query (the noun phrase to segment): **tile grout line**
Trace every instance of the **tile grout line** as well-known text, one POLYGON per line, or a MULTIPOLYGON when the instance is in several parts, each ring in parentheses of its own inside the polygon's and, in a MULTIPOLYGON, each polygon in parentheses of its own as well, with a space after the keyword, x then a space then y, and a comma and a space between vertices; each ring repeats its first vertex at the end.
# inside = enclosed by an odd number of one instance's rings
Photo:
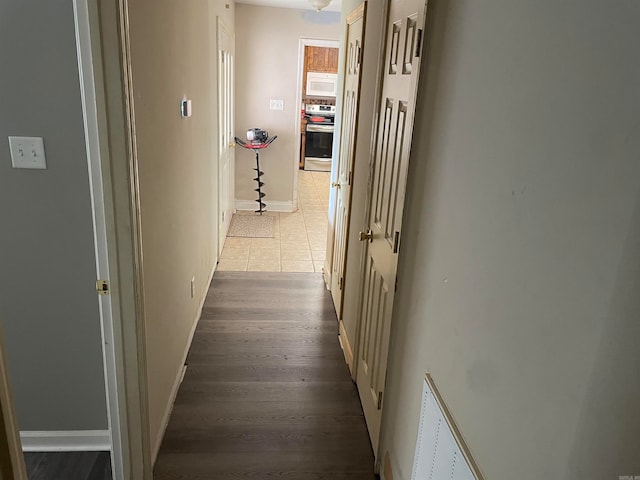
MULTIPOLYGON (((278 271, 285 271, 283 262, 302 263, 310 270, 317 273, 313 252, 321 250, 325 246, 319 246, 317 241, 314 246, 319 248, 312 248, 312 234, 315 242, 316 237, 325 236, 327 232, 321 232, 322 229, 314 228, 318 226, 318 222, 311 219, 321 217, 320 225, 325 225, 327 221, 328 209, 320 193, 320 182, 325 189, 328 176, 322 174, 314 175, 310 172, 300 184, 304 189, 304 193, 299 197, 300 201, 296 212, 291 212, 295 215, 299 213, 300 218, 291 224, 288 228, 293 233, 305 238, 306 243, 302 242, 297 243, 293 250, 302 254, 297 259, 294 255, 289 261, 284 259, 283 243, 285 239, 282 231, 282 221, 285 213, 279 212, 272 212, 276 223, 275 227, 277 240, 273 250, 266 248, 280 255, 277 264, 278 271), (317 231, 311 233, 310 229, 317 231)), ((254 239, 250 239, 244 259, 244 271, 252 271, 250 267, 252 255, 258 252, 261 246, 254 239)), ((224 251, 235 250, 235 248, 224 249, 220 259, 225 259, 224 251)), ((227 262, 238 262, 237 258, 227 259, 227 262)), ((319 259, 317 262, 322 263, 319 259)))

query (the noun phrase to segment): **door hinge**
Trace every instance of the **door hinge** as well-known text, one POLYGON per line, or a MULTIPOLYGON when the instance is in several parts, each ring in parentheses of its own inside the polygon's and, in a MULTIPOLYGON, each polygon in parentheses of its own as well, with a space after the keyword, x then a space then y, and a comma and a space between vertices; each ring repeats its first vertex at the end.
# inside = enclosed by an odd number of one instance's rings
POLYGON ((398 231, 396 231, 394 235, 393 248, 393 254, 398 253, 399 247, 399 242, 400 232, 398 231))
POLYGON ((420 57, 421 55, 421 50, 422 42, 423 30, 418 28, 417 32, 416 45, 415 57, 420 57))
POLYGON ((109 285, 108 281, 104 280, 98 280, 96 283, 96 289, 98 294, 103 295, 109 295, 110 291, 109 285))
POLYGON ((398 286, 398 277, 396 274, 395 283, 394 292, 397 292, 398 286))
POLYGON ((378 392, 377 401, 377 408, 379 411, 382 407, 382 402, 383 392, 381 391, 378 392))
POLYGON ((343 287, 343 282, 344 278, 342 277, 340 277, 338 282, 338 286, 341 291, 343 287))

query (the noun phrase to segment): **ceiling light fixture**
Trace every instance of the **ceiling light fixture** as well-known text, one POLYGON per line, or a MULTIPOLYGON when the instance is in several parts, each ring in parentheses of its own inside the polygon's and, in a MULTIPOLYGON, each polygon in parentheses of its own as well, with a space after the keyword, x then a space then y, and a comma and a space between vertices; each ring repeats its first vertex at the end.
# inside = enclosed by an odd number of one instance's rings
POLYGON ((308 0, 310 5, 317 11, 320 11, 331 3, 331 0, 308 0))

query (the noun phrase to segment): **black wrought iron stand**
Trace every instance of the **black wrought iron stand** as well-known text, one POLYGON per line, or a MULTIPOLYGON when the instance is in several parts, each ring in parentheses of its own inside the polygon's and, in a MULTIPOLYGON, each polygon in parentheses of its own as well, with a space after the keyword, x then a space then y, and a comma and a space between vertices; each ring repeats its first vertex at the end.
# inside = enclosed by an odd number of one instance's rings
POLYGON ((268 147, 278 136, 269 137, 264 143, 248 143, 235 136, 235 142, 239 145, 246 149, 255 151, 256 167, 254 170, 257 172, 257 177, 254 179, 257 183, 257 188, 253 190, 258 193, 258 197, 257 201, 259 205, 259 209, 254 212, 262 215, 266 210, 266 204, 262 202, 262 198, 266 195, 261 191, 261 187, 265 185, 260 179, 264 172, 260 170, 259 155, 260 150, 268 147))

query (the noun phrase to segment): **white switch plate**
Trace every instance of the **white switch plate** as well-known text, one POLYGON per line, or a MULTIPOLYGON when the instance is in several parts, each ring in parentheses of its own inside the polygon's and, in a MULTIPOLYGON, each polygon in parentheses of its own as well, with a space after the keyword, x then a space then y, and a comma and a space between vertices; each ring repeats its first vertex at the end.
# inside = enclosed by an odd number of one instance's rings
POLYGON ((284 109, 284 100, 282 99, 270 99, 270 110, 283 111, 284 109))
POLYGON ((25 137, 9 136, 9 143, 13 168, 34 169, 46 169, 46 164, 43 137, 25 137))

